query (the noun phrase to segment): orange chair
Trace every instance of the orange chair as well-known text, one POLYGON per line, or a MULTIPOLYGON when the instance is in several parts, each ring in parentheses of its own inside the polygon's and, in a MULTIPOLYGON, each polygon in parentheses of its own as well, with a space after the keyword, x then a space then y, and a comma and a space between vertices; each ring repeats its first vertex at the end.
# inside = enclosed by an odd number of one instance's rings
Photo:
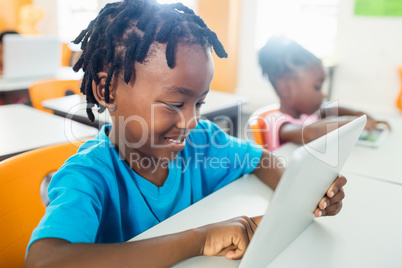
POLYGON ((254 139, 256 143, 266 148, 267 148, 267 142, 269 141, 264 140, 264 137, 263 132, 267 131, 268 130, 265 117, 266 118, 268 114, 273 113, 279 110, 279 104, 271 104, 273 105, 268 105, 258 109, 251 115, 248 121, 248 124, 253 134, 254 139))
POLYGON ((70 66, 71 59, 73 54, 73 52, 69 47, 67 43, 62 43, 61 46, 62 46, 61 53, 62 57, 61 62, 61 66, 66 67, 70 66))
POLYGON ((399 94, 396 101, 396 105, 399 110, 402 111, 402 66, 399 66, 398 68, 400 79, 401 86, 399 94))
POLYGON ((45 80, 34 83, 28 90, 32 105, 36 109, 51 113, 53 113, 52 111, 43 107, 42 103, 44 100, 62 97, 68 95, 68 93, 73 94, 80 94, 80 85, 81 81, 77 80, 65 80, 51 79, 49 80, 45 80))
POLYGON ((26 152, 0 162, 0 250, 0 267, 23 267, 26 249, 30 237, 33 230, 38 224, 45 211, 45 206, 42 202, 40 194, 40 189, 43 179, 50 173, 60 168, 67 158, 76 153, 79 146, 85 141, 78 141, 71 143, 64 143, 45 147, 26 152))

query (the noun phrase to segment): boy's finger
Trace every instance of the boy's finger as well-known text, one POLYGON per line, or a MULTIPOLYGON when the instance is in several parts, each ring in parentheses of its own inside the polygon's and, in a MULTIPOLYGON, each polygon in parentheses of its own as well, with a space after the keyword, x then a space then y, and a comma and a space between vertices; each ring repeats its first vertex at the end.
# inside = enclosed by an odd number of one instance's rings
POLYGON ((339 191, 347 182, 346 178, 343 176, 339 176, 329 188, 327 191, 327 196, 330 198, 334 197, 339 191))
POLYGON ((338 214, 342 207, 342 201, 341 201, 330 205, 323 213, 323 215, 332 216, 338 214))
POLYGON ((254 224, 258 226, 262 218, 262 216, 257 216, 253 217, 250 217, 250 218, 254 223, 254 224))
POLYGON ((256 228, 256 226, 251 220, 251 219, 246 216, 241 216, 243 217, 239 217, 238 222, 239 222, 243 225, 245 233, 246 236, 247 234, 248 239, 247 244, 251 239, 253 235, 256 228))
POLYGON ((323 210, 331 204, 330 198, 327 196, 326 196, 322 198, 319 203, 318 206, 319 209, 323 210))
POLYGON ((317 208, 314 212, 315 217, 319 217, 323 216, 323 210, 322 210, 318 208, 317 208))
POLYGON ((225 257, 228 259, 234 260, 238 260, 242 258, 244 254, 245 251, 241 249, 237 248, 232 250, 231 250, 226 253, 225 257))
POLYGON ((331 198, 330 198, 327 196, 326 196, 320 200, 319 205, 318 203, 318 208, 322 210, 326 209, 328 207, 332 204, 340 201, 344 199, 345 195, 343 188, 342 188, 331 198))

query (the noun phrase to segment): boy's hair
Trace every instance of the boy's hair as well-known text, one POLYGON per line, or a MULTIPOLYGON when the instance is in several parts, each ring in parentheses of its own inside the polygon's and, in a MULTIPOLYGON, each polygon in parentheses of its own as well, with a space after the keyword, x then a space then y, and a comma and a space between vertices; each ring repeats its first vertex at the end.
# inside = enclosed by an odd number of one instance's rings
POLYGON ((262 70, 263 75, 268 78, 275 90, 277 90, 276 86, 278 80, 286 76, 294 74, 297 68, 307 66, 313 64, 321 64, 321 60, 318 58, 295 41, 282 35, 273 35, 259 51, 258 54, 259 64, 262 70))
POLYGON ((203 20, 187 7, 180 3, 170 4, 159 4, 154 0, 125 0, 121 2, 109 3, 100 11, 98 15, 89 25, 73 42, 77 44, 81 42, 82 55, 73 67, 76 72, 81 68, 85 71, 81 87, 81 92, 86 95, 87 103, 87 113, 89 118, 93 123, 94 117, 91 108, 96 104, 99 108, 98 112, 102 112, 106 109, 96 101, 92 89, 92 80, 98 85, 100 81, 96 73, 102 71, 108 72, 105 84, 105 101, 109 104, 109 87, 114 73, 123 71, 124 81, 128 84, 131 78, 135 79, 134 61, 143 62, 146 58, 152 42, 167 43, 166 52, 167 65, 173 69, 175 65, 175 56, 178 43, 191 44, 198 44, 206 48, 212 46, 219 57, 227 57, 227 54, 214 32, 207 27, 203 20))

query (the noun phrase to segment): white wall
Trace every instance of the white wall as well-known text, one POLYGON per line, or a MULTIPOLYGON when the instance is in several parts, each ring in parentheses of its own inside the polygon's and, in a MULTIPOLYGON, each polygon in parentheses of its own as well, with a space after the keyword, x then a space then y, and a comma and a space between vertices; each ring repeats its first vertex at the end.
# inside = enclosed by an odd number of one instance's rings
POLYGON ((39 22, 37 26, 40 31, 45 34, 50 34, 57 35, 58 33, 58 1, 56 0, 33 0, 32 3, 38 6, 43 9, 45 13, 45 17, 39 22))
POLYGON ((250 113, 262 106, 278 102, 278 98, 269 82, 262 77, 262 72, 258 65, 257 53, 255 50, 255 20, 257 12, 257 0, 243 0, 242 3, 241 25, 239 47, 238 70, 238 86, 236 90, 236 94, 248 96, 250 102, 244 107, 243 111, 250 113))
POLYGON ((397 94, 400 88, 399 76, 397 70, 397 64, 402 65, 402 17, 389 18, 387 17, 371 17, 355 16, 353 13, 353 1, 347 0, 341 0, 339 11, 339 19, 336 49, 336 54, 339 64, 335 74, 334 89, 334 98, 338 99, 342 102, 354 105, 366 110, 371 108, 382 111, 385 113, 392 113, 396 111, 395 104, 397 94))
MULTIPOLYGON (((366 17, 358 17, 353 15, 353 1, 347 0, 340 0, 336 50, 336 55, 338 66, 335 73, 332 99, 339 99, 341 105, 346 105, 364 110, 377 110, 384 113, 396 113, 395 102, 397 94, 400 88, 400 83, 396 65, 402 65, 402 18, 366 17)), ((235 94, 245 95, 249 96, 249 103, 244 110, 248 112, 264 105, 279 101, 270 85, 262 76, 258 65, 257 56, 254 50, 255 35, 254 26, 256 14, 256 0, 244 0, 242 10, 242 26, 241 30, 238 74, 238 87, 235 94)))

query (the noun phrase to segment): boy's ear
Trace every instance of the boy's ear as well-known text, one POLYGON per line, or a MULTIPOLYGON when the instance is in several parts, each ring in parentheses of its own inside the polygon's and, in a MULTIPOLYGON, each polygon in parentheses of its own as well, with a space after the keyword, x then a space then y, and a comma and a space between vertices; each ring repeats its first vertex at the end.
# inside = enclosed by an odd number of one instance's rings
POLYGON ((115 89, 113 85, 113 83, 114 79, 112 77, 112 80, 109 86, 109 103, 106 103, 105 98, 105 86, 107 77, 107 73, 105 72, 100 72, 97 74, 99 79, 99 84, 96 84, 93 80, 92 83, 93 94, 98 103, 107 108, 110 104, 114 103, 115 95, 115 89))

